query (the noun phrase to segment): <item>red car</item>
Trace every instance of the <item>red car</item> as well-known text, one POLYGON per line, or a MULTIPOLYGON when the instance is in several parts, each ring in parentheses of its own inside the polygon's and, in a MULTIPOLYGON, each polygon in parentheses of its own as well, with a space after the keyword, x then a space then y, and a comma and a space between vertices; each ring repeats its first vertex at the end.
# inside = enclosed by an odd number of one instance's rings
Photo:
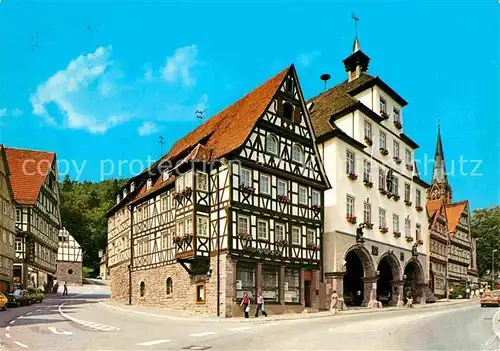
POLYGON ((500 307, 500 295, 491 293, 489 293, 480 299, 480 300, 481 307, 490 306, 500 307))

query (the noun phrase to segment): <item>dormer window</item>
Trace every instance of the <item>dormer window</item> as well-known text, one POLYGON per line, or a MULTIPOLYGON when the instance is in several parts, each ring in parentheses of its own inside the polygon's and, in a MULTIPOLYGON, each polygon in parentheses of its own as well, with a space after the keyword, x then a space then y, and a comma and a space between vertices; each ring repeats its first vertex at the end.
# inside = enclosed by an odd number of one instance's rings
POLYGON ((130 185, 130 192, 133 192, 135 189, 135 184, 133 181, 130 185))
POLYGON ((117 205, 120 201, 120 194, 118 194, 116 199, 117 205))
POLYGON ((152 180, 150 177, 147 181, 146 188, 148 191, 152 186, 152 180))
POLYGON ((168 170, 164 170, 163 173, 163 181, 167 181, 169 179, 170 175, 170 171, 168 170))
POLYGON ((123 192, 123 197, 124 199, 127 195, 127 189, 124 189, 123 192))
POLYGON ((272 134, 270 134, 267 136, 266 145, 266 151, 272 154, 277 155, 278 153, 278 140, 276 136, 272 134))
POLYGON ((283 105, 283 118, 291 121, 293 117, 294 108, 292 104, 288 102, 285 102, 283 105))

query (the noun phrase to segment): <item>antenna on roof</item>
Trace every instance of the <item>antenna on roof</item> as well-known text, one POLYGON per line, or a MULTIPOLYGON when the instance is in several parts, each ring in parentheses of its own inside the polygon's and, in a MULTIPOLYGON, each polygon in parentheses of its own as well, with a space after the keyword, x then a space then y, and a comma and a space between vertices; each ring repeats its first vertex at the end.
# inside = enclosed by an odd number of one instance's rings
POLYGON ((160 160, 163 155, 163 150, 164 138, 161 136, 159 136, 160 152, 160 160))
POLYGON ((327 85, 327 81, 331 78, 330 74, 322 74, 320 77, 320 79, 324 81, 324 89, 326 92, 327 85))

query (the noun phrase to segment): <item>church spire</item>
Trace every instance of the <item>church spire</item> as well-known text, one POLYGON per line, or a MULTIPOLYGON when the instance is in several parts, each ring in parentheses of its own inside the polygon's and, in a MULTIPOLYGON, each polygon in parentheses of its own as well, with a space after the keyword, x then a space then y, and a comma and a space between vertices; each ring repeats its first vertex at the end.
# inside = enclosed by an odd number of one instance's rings
POLYGON ((442 144, 440 128, 440 124, 438 124, 438 129, 436 149, 434 160, 434 164, 433 175, 432 180, 441 183, 448 183, 446 172, 443 147, 442 144))

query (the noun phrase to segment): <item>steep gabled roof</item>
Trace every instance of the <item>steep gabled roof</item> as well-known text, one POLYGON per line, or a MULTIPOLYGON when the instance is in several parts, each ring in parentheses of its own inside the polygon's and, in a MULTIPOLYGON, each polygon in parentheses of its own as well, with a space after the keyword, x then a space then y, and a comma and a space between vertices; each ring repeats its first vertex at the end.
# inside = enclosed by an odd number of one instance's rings
POLYGON ((434 200, 428 200, 426 203, 427 212, 431 218, 435 213, 439 211, 443 205, 444 205, 442 200, 440 199, 436 199, 434 200))
POLYGON ((174 159, 200 142, 212 151, 210 160, 215 160, 231 152, 243 144, 257 121, 265 111, 271 100, 279 88, 283 80, 290 70, 294 70, 293 65, 288 67, 261 85, 239 100, 208 120, 200 126, 176 142, 162 161, 174 159))
POLYGON ((469 202, 465 201, 461 201, 463 202, 451 203, 453 204, 449 204, 445 205, 448 222, 448 226, 450 231, 454 232, 460 220, 462 214, 467 207, 469 202))
POLYGON ((36 203, 41 188, 45 182, 46 178, 55 159, 55 153, 31 150, 5 148, 5 153, 10 173, 10 179, 15 201, 20 204, 32 205, 36 203))

